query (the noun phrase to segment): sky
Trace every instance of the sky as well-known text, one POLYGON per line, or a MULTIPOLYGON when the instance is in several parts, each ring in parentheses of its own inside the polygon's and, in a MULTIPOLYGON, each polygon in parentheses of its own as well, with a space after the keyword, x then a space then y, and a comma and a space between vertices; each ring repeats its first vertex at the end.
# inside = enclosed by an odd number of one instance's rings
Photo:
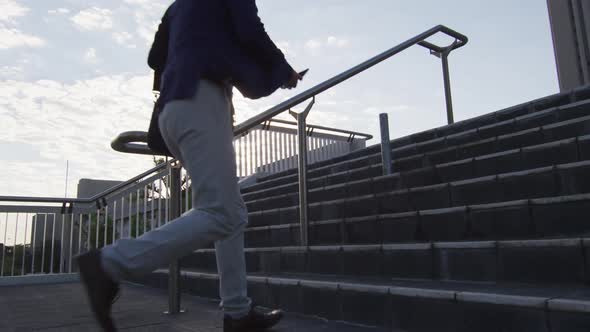
MULTIPOLYGON (((110 141, 123 131, 147 130, 153 99, 151 91, 151 73, 145 61, 158 23, 170 0, 0 0, 0 183, 0 196, 42 196, 63 197, 65 193, 66 162, 69 161, 68 197, 74 197, 78 180, 82 178, 125 180, 153 167, 151 157, 117 153, 110 148, 110 141)), ((269 34, 284 52, 293 68, 311 70, 296 90, 280 91, 270 97, 253 101, 237 95, 235 101, 238 123, 438 24, 444 24, 468 36, 470 43, 450 55, 451 78, 456 121, 466 119, 558 92, 558 86, 548 14, 545 1, 531 0, 501 0, 489 1, 455 0, 401 0, 258 0, 259 12, 269 34)), ((388 113, 392 138, 444 125, 446 121, 444 96, 440 61, 421 47, 415 47, 319 96, 308 121, 310 123, 368 133, 379 139, 378 114, 388 113)), ((442 45, 450 44, 451 38, 438 36, 430 39, 442 45)))

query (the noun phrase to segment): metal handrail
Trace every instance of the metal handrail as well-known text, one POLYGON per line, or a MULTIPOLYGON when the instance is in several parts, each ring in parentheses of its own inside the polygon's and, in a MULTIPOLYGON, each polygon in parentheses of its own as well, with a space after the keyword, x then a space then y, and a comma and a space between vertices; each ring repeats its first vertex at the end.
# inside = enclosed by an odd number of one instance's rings
POLYGON ((306 101, 366 70, 395 55, 415 45, 419 45, 438 53, 451 47, 454 50, 462 47, 466 45, 469 39, 466 36, 443 25, 438 25, 386 51, 316 86, 277 105, 264 112, 249 119, 235 128, 234 133, 239 134, 245 132, 259 124, 272 118, 306 101), (457 39, 454 43, 447 47, 440 47, 425 41, 424 40, 439 32, 442 32, 457 39))
MULTIPOLYGON (((32 203, 51 203, 74 204, 92 204, 132 184, 148 175, 162 170, 167 167, 167 163, 163 163, 128 180, 106 190, 90 198, 63 198, 41 197, 31 197, 9 196, 0 196, 0 202, 9 202, 32 203)), ((175 160, 170 161, 174 162, 175 160)))
MULTIPOLYGON (((258 125, 273 118, 278 115, 308 100, 362 72, 399 53, 415 45, 419 45, 428 49, 434 54, 443 54, 462 47, 466 45, 469 39, 466 36, 443 25, 438 25, 382 53, 350 69, 291 98, 249 119, 234 128, 234 136, 238 136, 248 131, 258 125), (456 39, 454 43, 446 47, 440 47, 424 40, 440 32, 444 33, 456 39)), ((133 142, 147 142, 147 133, 134 131, 120 134, 111 144, 113 149, 120 152, 139 154, 146 154, 150 155, 155 154, 144 144, 138 144, 133 142)))
MULTIPOLYGON (((373 136, 369 134, 352 131, 321 126, 317 125, 308 124, 305 126, 309 129, 315 129, 329 131, 336 133, 346 134, 350 136, 359 137, 365 140, 369 140, 373 138, 373 136)), ((275 122, 273 123, 278 123, 297 126, 297 122, 278 119, 272 119, 272 120, 265 121, 269 123, 275 122)))

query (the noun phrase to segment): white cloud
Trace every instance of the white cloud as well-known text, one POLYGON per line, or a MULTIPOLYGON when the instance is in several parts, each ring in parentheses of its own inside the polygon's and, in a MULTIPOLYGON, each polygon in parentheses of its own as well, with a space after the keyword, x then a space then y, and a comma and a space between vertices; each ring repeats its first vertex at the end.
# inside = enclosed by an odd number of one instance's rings
POLYGON ((92 31, 99 30, 108 30, 113 27, 112 10, 95 7, 93 7, 86 10, 82 10, 71 18, 72 22, 78 27, 83 30, 88 30, 92 31))
POLYGON ((325 43, 329 46, 339 48, 343 48, 349 46, 350 44, 349 40, 344 38, 340 38, 333 36, 329 36, 327 39, 327 43, 325 43))
POLYGON ((0 49, 5 49, 21 47, 29 47, 33 48, 45 46, 46 42, 42 39, 38 37, 33 35, 27 34, 15 28, 11 28, 4 25, 0 23, 0 49))
POLYGON ((296 57, 296 54, 288 41, 279 41, 276 43, 277 47, 286 55, 284 56, 292 58, 296 57))
POLYGON ((21 79, 24 75, 24 70, 22 66, 2 66, 4 67, 0 67, 0 79, 21 79))
POLYGON ((40 47, 45 45, 45 41, 36 36, 25 33, 13 26, 15 23, 14 18, 25 16, 30 9, 21 5, 13 0, 0 0, 0 49, 5 49, 21 47, 40 47))
POLYGON ((403 105, 392 105, 388 106, 386 105, 377 107, 375 106, 371 106, 366 108, 362 110, 362 112, 367 114, 368 115, 375 116, 382 113, 391 113, 402 112, 407 111, 411 109, 409 105, 405 105, 401 104, 403 105))
POLYGON ((330 36, 325 39, 314 38, 307 41, 304 45, 304 49, 309 53, 313 55, 320 55, 323 50, 328 48, 333 49, 341 49, 350 46, 350 42, 348 39, 341 37, 330 36))
POLYGON ((113 38, 118 44, 131 48, 135 48, 138 46, 135 44, 129 42, 133 39, 133 35, 126 31, 122 31, 124 32, 116 32, 112 34, 113 38))
POLYGON ((167 7, 171 1, 157 0, 124 0, 124 2, 131 6, 131 10, 133 11, 136 25, 136 29, 135 34, 144 41, 146 45, 150 45, 153 40, 155 32, 167 7))
POLYGON ((30 9, 25 7, 13 0, 0 0, 0 21, 11 21, 11 18, 24 16, 30 9))
POLYGON ((143 131, 147 130, 151 113, 152 98, 151 91, 151 76, 115 75, 117 76, 104 76, 68 84, 47 80, 27 82, 13 80, 0 82, 0 121, 3 129, 0 133, 0 142, 10 142, 14 145, 22 144, 33 145, 38 161, 25 161, 12 160, 6 166, 5 172, 0 175, 0 181, 3 185, 2 192, 7 195, 40 195, 58 196, 63 195, 63 167, 66 159, 70 160, 71 180, 68 192, 74 193, 78 179, 82 177, 115 179, 124 180, 150 168, 152 164, 149 157, 138 156, 118 153, 109 148, 111 140, 123 131, 139 130, 143 131))
POLYGON ((94 48, 90 48, 85 51, 83 58, 86 63, 95 64, 99 62, 99 58, 98 58, 96 49, 94 48))
POLYGON ((136 5, 140 5, 144 6, 148 5, 152 2, 154 2, 151 0, 124 0, 125 3, 136 5))
POLYGON ((318 49, 322 47, 322 42, 316 39, 311 39, 306 42, 304 47, 308 50, 314 50, 318 49))
POLYGON ((70 12, 70 10, 66 8, 57 8, 59 9, 48 10, 48 13, 52 15, 63 14, 69 14, 70 12))

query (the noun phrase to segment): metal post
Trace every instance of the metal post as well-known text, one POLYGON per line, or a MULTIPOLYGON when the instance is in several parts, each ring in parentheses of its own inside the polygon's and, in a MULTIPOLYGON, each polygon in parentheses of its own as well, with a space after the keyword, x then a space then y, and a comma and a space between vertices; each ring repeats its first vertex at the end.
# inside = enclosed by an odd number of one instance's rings
POLYGON ((299 184, 299 198, 300 204, 299 208, 300 212, 300 234, 301 238, 300 243, 301 246, 309 246, 308 227, 308 207, 307 196, 308 192, 307 187, 307 140, 306 119, 315 102, 315 96, 303 112, 299 113, 290 110, 290 114, 296 119, 298 128, 297 130, 298 140, 298 162, 299 184))
POLYGON ((383 113, 380 116, 381 145, 382 163, 383 171, 383 175, 387 175, 392 174, 392 164, 391 149, 389 132, 388 115, 389 114, 383 113))
POLYGON ((445 94, 447 113, 448 124, 453 124, 454 122, 453 108, 452 99, 450 77, 450 73, 449 66, 448 57, 450 53, 454 47, 452 46, 444 51, 441 55, 442 64, 443 68, 443 73, 445 94))
MULTIPOLYGON (((179 283, 180 279, 180 263, 178 260, 170 264, 168 277, 168 295, 169 309, 164 313, 169 314, 176 314, 185 312, 180 306, 181 299, 179 283)), ((181 168, 178 163, 175 165, 170 165, 171 169, 170 176, 170 220, 177 219, 180 215, 181 193, 181 168)))

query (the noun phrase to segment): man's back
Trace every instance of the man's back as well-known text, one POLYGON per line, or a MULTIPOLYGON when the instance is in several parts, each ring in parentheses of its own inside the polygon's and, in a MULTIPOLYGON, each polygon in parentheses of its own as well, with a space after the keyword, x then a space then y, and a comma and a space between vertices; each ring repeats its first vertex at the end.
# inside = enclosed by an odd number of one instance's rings
POLYGON ((182 99, 192 95, 199 79, 205 78, 217 81, 231 81, 246 97, 257 98, 268 95, 289 79, 292 69, 287 63, 282 53, 269 38, 257 14, 257 8, 254 0, 178 0, 169 8, 162 22, 169 25, 167 53, 162 93, 163 102, 176 99, 182 99))

